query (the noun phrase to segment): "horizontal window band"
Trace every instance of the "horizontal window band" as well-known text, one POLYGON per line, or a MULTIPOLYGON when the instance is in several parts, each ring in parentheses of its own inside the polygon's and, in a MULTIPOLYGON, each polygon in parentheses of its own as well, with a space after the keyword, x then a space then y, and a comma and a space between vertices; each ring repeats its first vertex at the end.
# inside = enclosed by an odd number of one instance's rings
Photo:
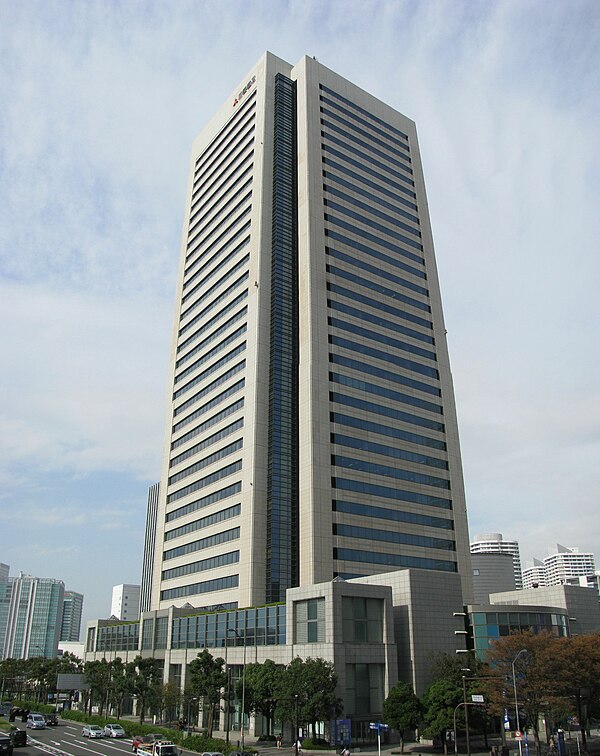
POLYGON ((453 520, 405 511, 341 500, 333 500, 333 511, 364 517, 414 524, 454 531, 454 526, 453 520))
POLYGON ((161 600, 167 600, 223 590, 238 587, 239 583, 239 574, 219 578, 161 591, 160 596, 161 600))

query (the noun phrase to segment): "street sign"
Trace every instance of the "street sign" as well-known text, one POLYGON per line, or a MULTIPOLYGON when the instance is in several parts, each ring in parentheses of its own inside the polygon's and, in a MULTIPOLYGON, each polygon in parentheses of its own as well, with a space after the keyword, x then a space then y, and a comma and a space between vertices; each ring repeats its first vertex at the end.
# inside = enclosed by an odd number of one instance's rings
POLYGON ((519 741, 522 740, 523 736, 521 731, 517 730, 516 732, 515 730, 515 739, 519 741))
POLYGON ((370 722, 369 724, 369 728, 374 730, 381 731, 388 731, 389 729, 389 725, 383 723, 375 722, 370 722))
POLYGON ((477 703, 484 703, 484 696, 479 694, 472 694, 471 697, 472 702, 477 703))

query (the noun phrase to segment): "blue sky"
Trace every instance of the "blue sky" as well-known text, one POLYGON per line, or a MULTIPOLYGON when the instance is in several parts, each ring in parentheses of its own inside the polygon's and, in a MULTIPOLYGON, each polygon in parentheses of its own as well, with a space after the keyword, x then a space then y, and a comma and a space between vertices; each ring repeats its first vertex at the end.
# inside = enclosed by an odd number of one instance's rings
POLYGON ((202 1, 0 0, 0 314, 2 321, 0 376, 0 560, 18 571, 64 579, 68 588, 85 593, 85 619, 109 615, 112 585, 140 580, 147 489, 159 476, 166 403, 166 379, 188 162, 193 138, 266 49, 293 63, 307 53, 415 120, 419 131, 454 374, 471 533, 496 532, 520 541, 523 560, 544 556, 556 542, 599 553, 600 446, 599 264, 600 213, 600 4, 596 2, 337 0, 202 1))

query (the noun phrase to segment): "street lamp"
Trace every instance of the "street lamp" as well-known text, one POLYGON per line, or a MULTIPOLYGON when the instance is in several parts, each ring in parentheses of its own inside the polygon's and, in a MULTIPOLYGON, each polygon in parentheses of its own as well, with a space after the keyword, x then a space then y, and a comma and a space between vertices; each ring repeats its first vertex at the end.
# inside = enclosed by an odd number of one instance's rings
POLYGON ((467 756, 470 756, 470 740, 469 727, 468 708, 466 692, 466 681, 467 679, 465 675, 462 675, 463 697, 463 702, 465 709, 465 730, 466 740, 467 756))
POLYGON ((245 734, 244 725, 244 718, 245 696, 245 678, 246 656, 247 639, 246 634, 246 628, 244 628, 244 634, 243 639, 244 643, 243 650, 242 683, 241 717, 241 747, 244 751, 244 738, 245 734))
MULTIPOLYGON (((520 733, 520 722, 518 705, 517 690, 515 668, 515 664, 521 655, 527 652, 527 649, 521 649, 511 663, 513 680, 513 684, 515 704, 515 708, 516 730, 520 733)), ((518 740, 519 752, 520 756, 522 756, 522 741, 520 737, 518 740)))
POLYGON ((188 733, 190 728, 191 730, 190 710, 192 702, 199 700, 195 697, 194 697, 190 699, 189 698, 188 704, 187 711, 188 733))
POLYGON ((225 635, 225 659, 226 681, 226 690, 225 713, 225 728, 226 732, 225 735, 226 743, 229 744, 230 736, 230 672, 228 664, 228 634, 233 633, 237 639, 237 634, 234 628, 228 628, 225 635))

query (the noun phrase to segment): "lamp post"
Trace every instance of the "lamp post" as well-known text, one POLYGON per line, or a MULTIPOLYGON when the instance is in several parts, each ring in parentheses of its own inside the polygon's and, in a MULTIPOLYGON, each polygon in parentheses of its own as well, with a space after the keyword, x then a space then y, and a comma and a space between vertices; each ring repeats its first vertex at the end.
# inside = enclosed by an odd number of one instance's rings
POLYGON ((463 702, 465 709, 465 730, 466 740, 467 756, 470 756, 471 751, 470 750, 469 719, 468 716, 468 709, 466 691, 466 681, 467 679, 465 675, 462 675, 463 697, 463 702))
POLYGON ((188 703, 187 712, 188 732, 191 729, 190 710, 192 702, 199 700, 195 697, 194 697, 190 699, 189 699, 188 703))
POLYGON ((298 752, 299 730, 299 698, 298 694, 294 694, 295 710, 295 729, 294 750, 295 756, 299 756, 298 752))
POLYGON ((225 739, 227 744, 229 744, 230 736, 230 672, 228 664, 228 634, 232 633, 237 637, 236 631, 232 628, 228 628, 225 635, 225 660, 226 682, 225 720, 225 739))
MULTIPOLYGON (((511 664, 512 670, 513 684, 515 704, 515 711, 516 727, 517 731, 520 731, 520 723, 518 703, 517 690, 515 669, 515 665, 517 661, 522 654, 527 652, 527 649, 521 649, 513 660, 511 664)), ((519 752, 520 756, 522 756, 522 741, 519 737, 518 743, 519 747, 519 752)))
POLYGON ((244 642, 243 651, 242 683, 241 715, 241 747, 243 751, 244 749, 245 726, 244 721, 245 693, 245 677, 246 655, 247 638, 246 633, 246 628, 244 628, 244 632, 243 641, 244 642))

